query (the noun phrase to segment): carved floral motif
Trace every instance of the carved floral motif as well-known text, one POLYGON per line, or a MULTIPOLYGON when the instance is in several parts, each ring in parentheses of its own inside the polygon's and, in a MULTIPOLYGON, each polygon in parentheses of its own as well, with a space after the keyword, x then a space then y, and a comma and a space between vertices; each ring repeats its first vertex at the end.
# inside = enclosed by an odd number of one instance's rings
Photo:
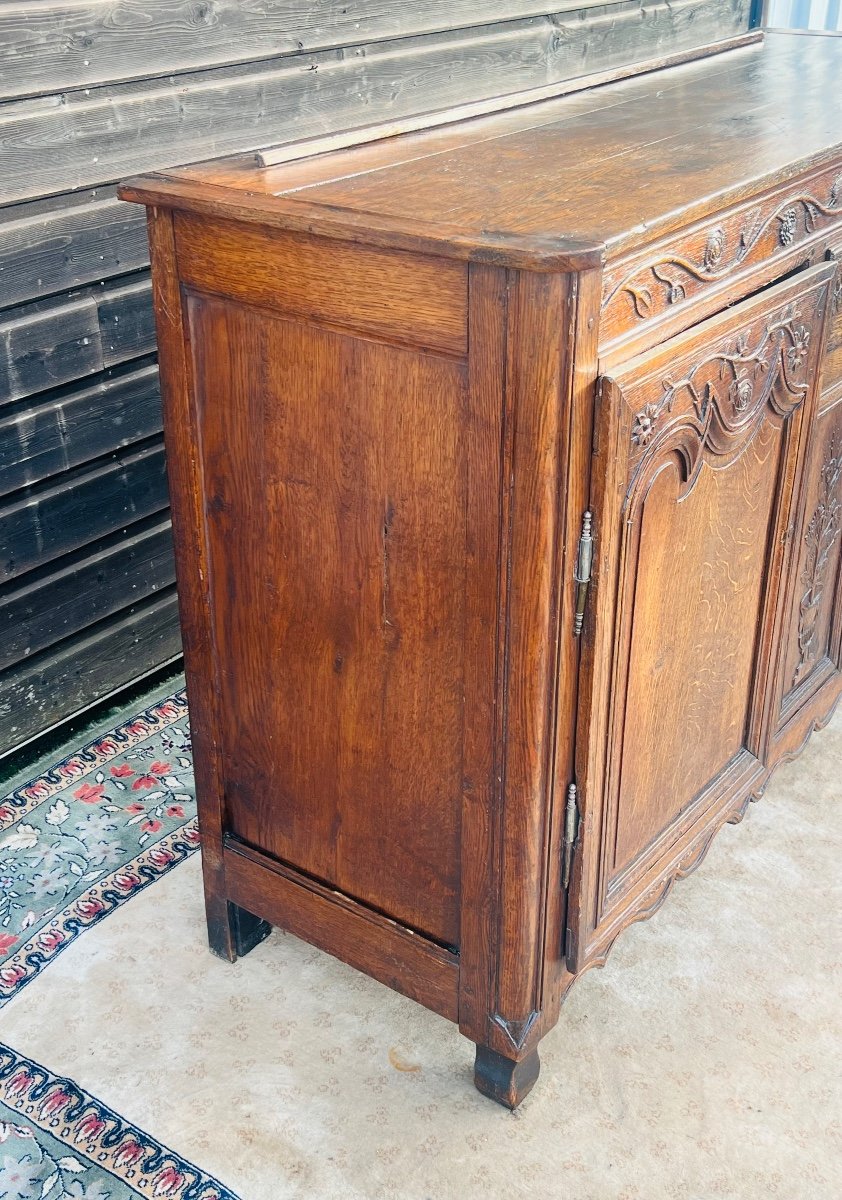
POLYGON ((715 271, 721 262, 724 253, 726 237, 724 229, 719 225, 709 234, 706 244, 703 257, 703 264, 706 271, 711 272, 715 271))
POLYGON ((787 351, 787 361, 791 369, 799 370, 804 366, 808 353, 810 338, 810 332, 805 326, 800 326, 792 330, 792 342, 787 351))
POLYGON ((777 242, 783 248, 788 248, 817 229, 822 221, 842 215, 842 173, 831 184, 827 204, 808 194, 789 198, 775 210, 764 215, 761 207, 754 208, 744 217, 738 234, 729 234, 724 224, 716 225, 707 235, 700 261, 686 255, 668 253, 644 266, 637 266, 606 295, 602 307, 606 309, 619 294, 629 297, 637 320, 644 320, 654 315, 663 305, 672 306, 685 300, 691 281, 703 285, 722 280, 739 267, 755 248, 764 234, 777 222, 777 242))
POLYGON ((805 675, 809 666, 815 661, 818 651, 818 628, 822 601, 827 583, 831 554, 840 533, 840 516, 842 512, 842 501, 839 494, 839 484, 842 477, 842 443, 835 436, 831 441, 821 475, 818 501, 805 534, 807 553, 802 578, 805 589, 800 602, 798 641, 800 657, 794 673, 794 683, 798 683, 805 675))
POLYGON ((782 246, 787 247, 794 243, 797 226, 798 210, 793 205, 784 211, 778 218, 780 223, 779 234, 779 240, 782 246))
POLYGON ((650 403, 637 413, 634 420, 631 436, 634 443, 639 446, 643 447, 647 445, 654 433, 659 410, 659 405, 650 403))
POLYGON ((737 412, 744 412, 751 403, 754 392, 754 383, 746 368, 739 367, 729 389, 729 396, 737 412))
MULTIPOLYGON (((752 348, 748 334, 742 333, 721 351, 705 357, 684 377, 678 380, 668 377, 663 380, 663 396, 656 402, 648 403, 634 415, 631 433, 631 441, 640 448, 648 448, 659 430, 662 417, 671 412, 680 393, 688 393, 691 399, 694 415, 707 432, 715 415, 723 429, 730 430, 735 420, 740 430, 748 412, 759 410, 769 396, 783 365, 794 374, 802 373, 809 352, 810 332, 804 324, 796 324, 798 313, 793 304, 788 306, 764 330, 756 346, 752 348), (773 372, 769 368, 774 358, 778 365, 773 372)), ((790 383, 789 390, 801 395, 806 389, 806 383, 790 383)))

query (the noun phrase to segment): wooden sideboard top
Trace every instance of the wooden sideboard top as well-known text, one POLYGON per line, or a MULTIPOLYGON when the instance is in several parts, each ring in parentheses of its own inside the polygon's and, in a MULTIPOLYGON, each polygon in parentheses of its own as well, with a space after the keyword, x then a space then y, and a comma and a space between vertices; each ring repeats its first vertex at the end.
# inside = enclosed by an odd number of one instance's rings
MULTIPOLYGON (((577 268, 626 255, 634 248, 833 161, 842 146, 842 38, 771 33, 762 43, 496 114, 277 166, 261 167, 252 159, 223 159, 129 181, 120 194, 127 198, 372 244, 539 269, 577 268)), ((842 207, 842 179, 818 203, 842 207)))

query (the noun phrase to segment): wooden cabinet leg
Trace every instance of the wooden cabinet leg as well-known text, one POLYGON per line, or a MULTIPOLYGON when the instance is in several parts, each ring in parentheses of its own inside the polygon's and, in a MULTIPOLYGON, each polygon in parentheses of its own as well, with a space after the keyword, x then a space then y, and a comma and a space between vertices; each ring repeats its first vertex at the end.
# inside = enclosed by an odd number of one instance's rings
POLYGON ((230 901, 224 900, 208 907, 207 912, 209 944, 212 951, 220 957, 231 962, 245 955, 268 936, 272 928, 270 924, 230 901))
POLYGON ((475 1085, 481 1093, 510 1109, 514 1109, 527 1095, 537 1080, 541 1068, 537 1049, 533 1049, 527 1057, 520 1061, 511 1060, 484 1046, 477 1045, 474 1076, 475 1085))

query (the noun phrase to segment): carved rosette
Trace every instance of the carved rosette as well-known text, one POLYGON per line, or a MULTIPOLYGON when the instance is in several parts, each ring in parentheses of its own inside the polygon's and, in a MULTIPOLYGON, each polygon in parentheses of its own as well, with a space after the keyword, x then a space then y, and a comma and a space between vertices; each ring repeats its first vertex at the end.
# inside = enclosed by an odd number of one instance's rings
POLYGON ((719 225, 708 236, 703 256, 703 268, 708 273, 714 273, 720 265, 725 251, 726 237, 725 230, 719 225))
POLYGON ((792 371, 799 371, 803 369, 809 353, 810 332, 805 326, 798 326, 791 331, 791 343, 786 352, 787 363, 792 371))
POLYGON ((636 414, 632 428, 631 436, 633 443, 643 448, 648 444, 654 434, 659 411, 659 405, 650 403, 636 414))
POLYGON ((736 412, 743 413, 750 405, 754 395, 754 382, 746 367, 739 367, 729 389, 729 397, 734 406, 736 412))
POLYGON ((835 437, 831 440, 821 474, 818 500, 805 534, 807 550, 802 580, 805 589, 800 602, 798 634, 799 660, 794 672, 793 685, 797 684, 805 677, 818 655, 819 616, 827 584, 832 552, 840 533, 840 518, 842 514, 842 499, 840 495, 840 481, 842 477, 842 443, 835 437))

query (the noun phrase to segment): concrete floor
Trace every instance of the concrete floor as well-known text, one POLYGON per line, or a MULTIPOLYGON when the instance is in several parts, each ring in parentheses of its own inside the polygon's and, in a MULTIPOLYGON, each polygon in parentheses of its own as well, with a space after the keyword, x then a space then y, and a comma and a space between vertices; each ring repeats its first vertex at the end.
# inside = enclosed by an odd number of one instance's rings
POLYGON ((795 763, 782 768, 741 826, 724 828, 700 870, 677 886, 655 918, 624 933, 604 970, 586 974, 571 991, 557 1029, 542 1042, 542 1078, 514 1116, 477 1096, 471 1082, 472 1048, 451 1024, 279 931, 233 968, 206 950, 198 857, 179 867, 84 935, 2 1011, 0 1036, 16 1049, 66 1075, 249 1200, 498 1200, 527 1197, 537 1200, 833 1200, 842 1195, 842 934, 840 799, 842 795, 842 720, 841 713, 795 763))

